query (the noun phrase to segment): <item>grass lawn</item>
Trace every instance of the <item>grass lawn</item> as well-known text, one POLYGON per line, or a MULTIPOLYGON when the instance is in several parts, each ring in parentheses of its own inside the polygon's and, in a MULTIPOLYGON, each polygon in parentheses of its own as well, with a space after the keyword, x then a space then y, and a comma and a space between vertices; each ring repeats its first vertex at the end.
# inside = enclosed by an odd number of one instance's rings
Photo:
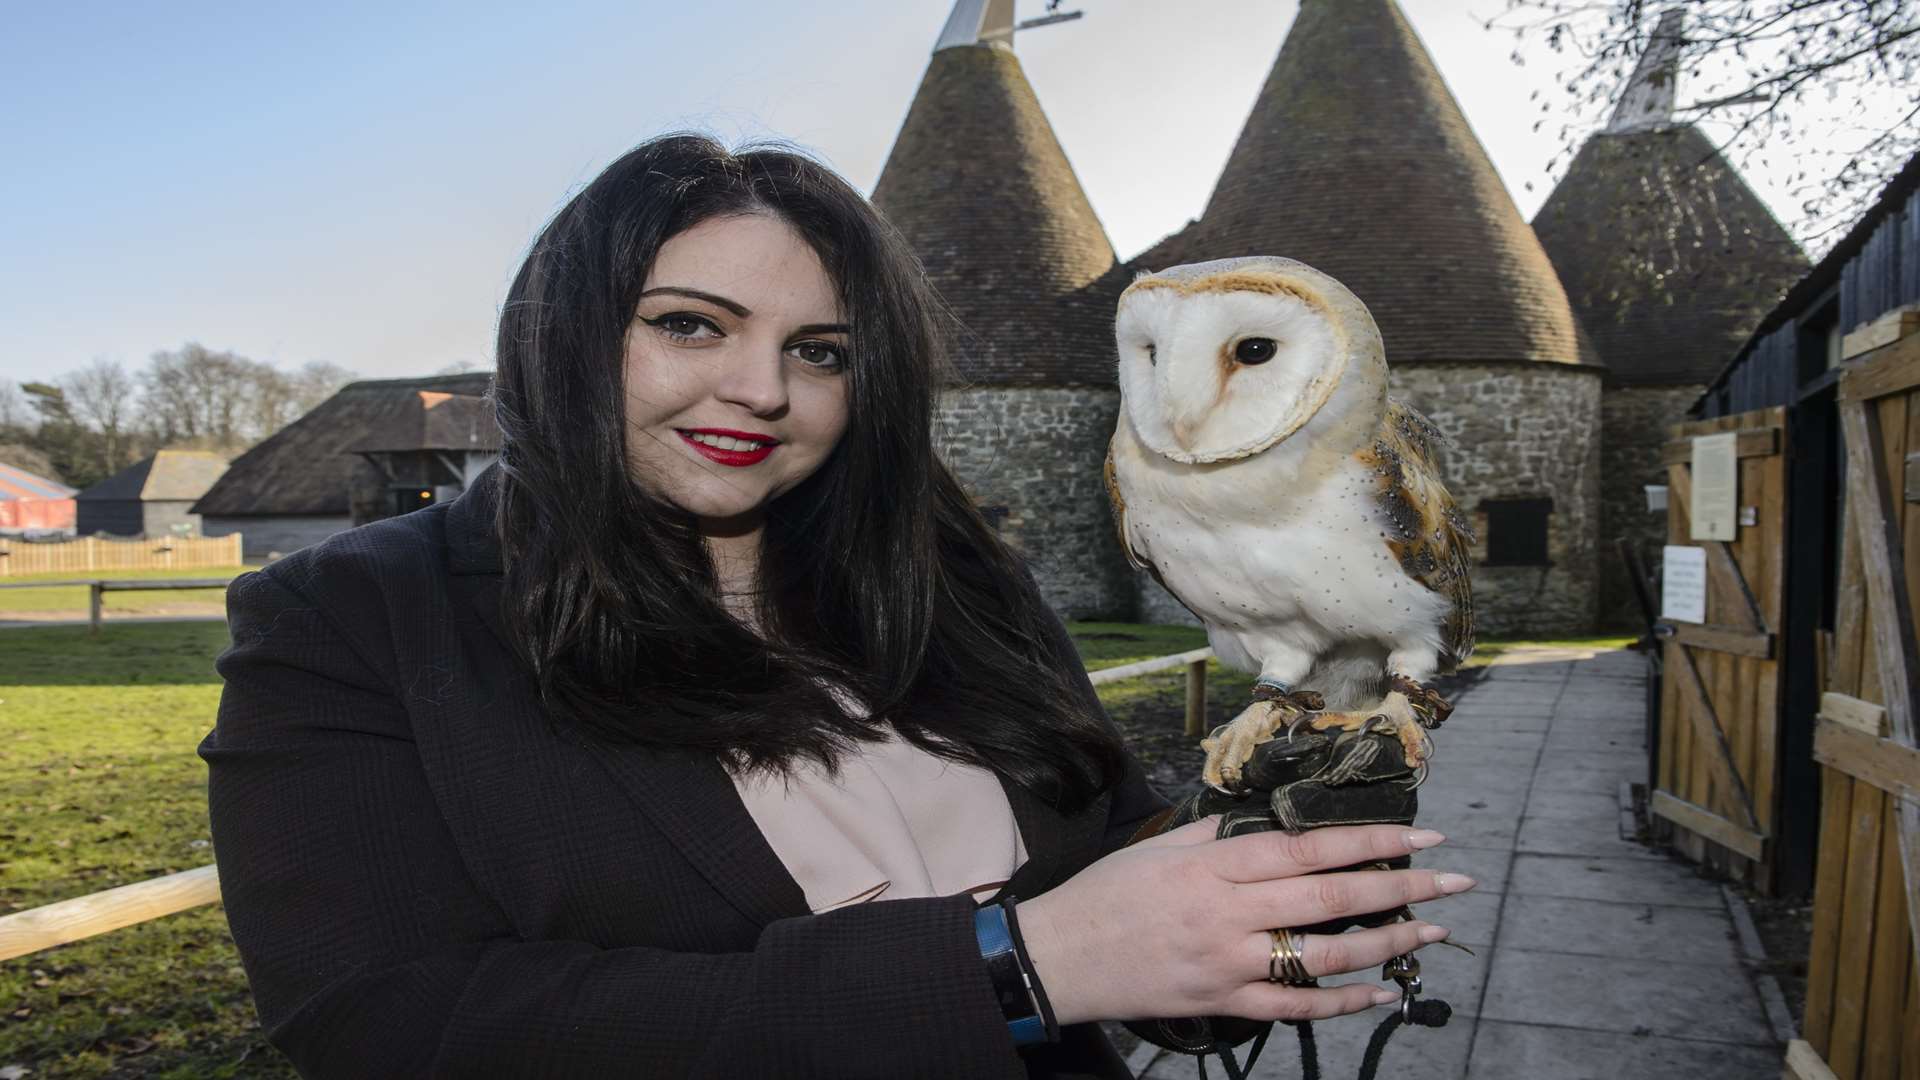
MULTIPOLYGON (((229 639, 223 623, 107 626, 96 640, 82 626, 0 630, 0 904, 0 910, 18 910, 211 862, 205 805, 205 767, 192 751, 212 724, 220 688, 210 662, 229 639)), ((260 1038, 244 977, 218 906, 190 911, 0 964, 0 1066, 27 1065, 29 1080, 57 1077, 293 1077, 295 1072, 260 1038)))
MULTIPOLYGON (((230 579, 252 568, 244 567, 219 567, 185 570, 115 570, 38 574, 0 577, 0 584, 49 583, 45 588, 0 589, 0 619, 7 614, 42 615, 49 613, 70 613, 75 617, 86 617, 89 603, 88 589, 83 585, 62 585, 58 583, 99 579, 126 580, 230 579)), ((116 615, 223 613, 224 609, 223 588, 206 589, 115 592, 104 594, 105 615, 109 619, 116 615)))
MULTIPOLYGON (((211 661, 228 640, 222 623, 107 625, 96 640, 82 626, 0 630, 0 861, 0 911, 19 910, 211 862, 205 810, 205 768, 193 750, 212 724, 220 689, 211 661)), ((292 1077, 296 1074, 259 1033, 243 973, 219 907, 212 905, 0 964, 0 1067, 27 1066, 27 1080, 88 1077, 292 1077)), ((1102 688, 1102 697, 1156 786, 1174 798, 1193 788, 1201 759, 1194 741, 1183 735, 1184 671, 1176 670, 1102 688)), ((1191 628, 1079 622, 1069 627, 1090 669, 1200 648, 1205 634, 1191 628)), ((1252 678, 1223 670, 1210 665, 1208 724, 1224 723, 1247 701, 1252 678)), ((1557 643, 1596 646, 1624 643, 1623 638, 1557 643)), ((1489 658, 1517 643, 1484 645, 1489 658)))

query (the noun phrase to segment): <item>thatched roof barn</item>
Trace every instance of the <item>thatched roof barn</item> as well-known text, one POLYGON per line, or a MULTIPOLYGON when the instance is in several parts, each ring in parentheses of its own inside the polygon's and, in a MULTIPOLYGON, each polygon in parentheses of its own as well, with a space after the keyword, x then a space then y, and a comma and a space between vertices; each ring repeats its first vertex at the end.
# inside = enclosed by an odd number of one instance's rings
POLYGON ((198 533, 202 519, 191 508, 228 469, 227 457, 211 451, 163 449, 125 468, 76 495, 77 507, 76 531, 84 535, 106 533, 129 536, 155 536, 177 531, 198 533))
MULTIPOLYGON (((357 469, 366 463, 358 451, 371 441, 386 442, 389 432, 425 431, 440 421, 423 421, 422 391, 479 400, 491 385, 491 372, 475 372, 456 375, 361 381, 347 385, 322 404, 234 460, 228 470, 191 509, 202 516, 205 535, 244 534, 243 548, 249 558, 294 550, 354 525, 350 493, 357 469)), ((493 441, 476 449, 498 450, 498 433, 489 425, 475 436, 493 441)), ((446 416, 473 416, 463 404, 446 416)))

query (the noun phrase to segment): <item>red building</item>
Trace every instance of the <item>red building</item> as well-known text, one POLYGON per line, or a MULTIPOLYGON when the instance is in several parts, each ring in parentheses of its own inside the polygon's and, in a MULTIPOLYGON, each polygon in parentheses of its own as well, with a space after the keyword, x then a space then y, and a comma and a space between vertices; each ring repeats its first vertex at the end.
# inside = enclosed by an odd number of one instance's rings
POLYGON ((35 530, 62 530, 70 533, 75 529, 76 515, 75 489, 0 461, 0 530, 14 531, 35 530))

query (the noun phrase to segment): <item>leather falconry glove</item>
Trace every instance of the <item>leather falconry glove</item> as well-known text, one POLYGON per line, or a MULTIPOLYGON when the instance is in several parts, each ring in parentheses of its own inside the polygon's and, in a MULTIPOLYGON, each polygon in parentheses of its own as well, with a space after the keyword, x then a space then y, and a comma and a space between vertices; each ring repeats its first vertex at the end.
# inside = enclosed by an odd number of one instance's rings
MULTIPOLYGON (((1129 841, 1136 842, 1214 814, 1221 814, 1217 837, 1279 829, 1294 832, 1332 825, 1412 824, 1417 810, 1416 781, 1397 736, 1384 731, 1365 734, 1304 731, 1290 738, 1283 734, 1258 746, 1243 767, 1240 794, 1226 794, 1207 787, 1148 820, 1129 841)), ((1169 1050, 1197 1055, 1215 1052, 1217 1042, 1235 1046, 1252 1039, 1269 1026, 1266 1022, 1232 1017, 1126 1021, 1125 1026, 1139 1037, 1169 1050)), ((1406 908, 1288 928, 1301 933, 1336 934, 1357 926, 1380 926, 1408 916, 1406 908)), ((1350 866, 1339 870, 1404 869, 1412 863, 1409 855, 1350 866)))

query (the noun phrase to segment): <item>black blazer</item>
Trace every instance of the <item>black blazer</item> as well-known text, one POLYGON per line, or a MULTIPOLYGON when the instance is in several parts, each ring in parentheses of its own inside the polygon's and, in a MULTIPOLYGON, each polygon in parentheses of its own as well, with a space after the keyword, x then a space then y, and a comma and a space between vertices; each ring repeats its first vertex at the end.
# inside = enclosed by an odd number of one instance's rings
MULTIPOLYGON (((199 748, 210 769, 210 813, 226 910, 268 1038, 308 1076, 1125 1077, 1125 1067, 1094 1023, 1067 1028, 1061 1044, 1015 1051, 977 951, 968 896, 872 902, 815 916, 715 760, 605 746, 549 725, 526 672, 499 635, 500 554, 491 530, 494 468, 457 500, 338 535, 234 581, 227 594, 233 644, 217 661, 225 686, 215 727, 199 748)), ((1030 856, 1007 887, 1033 897, 1124 842, 1138 823, 1166 804, 1132 763, 1123 786, 1067 818, 1001 777, 1030 856)), ((1079 666, 1063 631, 1051 644, 1063 665, 1079 666)))

